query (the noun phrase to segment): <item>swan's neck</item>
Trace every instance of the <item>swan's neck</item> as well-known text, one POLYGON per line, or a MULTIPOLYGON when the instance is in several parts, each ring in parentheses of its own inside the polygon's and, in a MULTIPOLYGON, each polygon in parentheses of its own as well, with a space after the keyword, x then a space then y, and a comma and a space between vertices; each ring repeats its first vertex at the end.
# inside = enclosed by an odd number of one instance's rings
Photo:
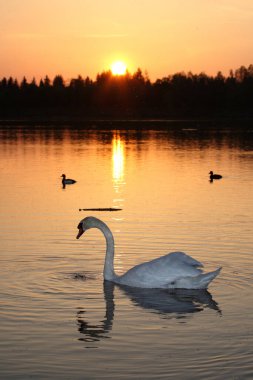
POLYGON ((106 253, 104 266, 104 270, 103 275, 104 273, 104 279, 110 281, 114 280, 116 276, 114 270, 114 239, 112 233, 106 224, 102 223, 99 227, 103 234, 104 234, 106 241, 106 253))

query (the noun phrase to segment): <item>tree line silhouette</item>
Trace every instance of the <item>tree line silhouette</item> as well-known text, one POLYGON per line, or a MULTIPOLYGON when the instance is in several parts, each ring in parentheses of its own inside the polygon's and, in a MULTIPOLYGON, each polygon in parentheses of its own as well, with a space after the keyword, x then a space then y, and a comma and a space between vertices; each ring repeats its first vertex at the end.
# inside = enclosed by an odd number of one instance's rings
POLYGON ((61 75, 56 75, 52 81, 48 76, 38 82, 34 79, 29 83, 25 77, 20 83, 11 77, 0 80, 0 117, 24 117, 34 116, 38 117, 55 116, 108 117, 149 117, 172 118, 234 116, 240 116, 249 117, 253 116, 253 64, 247 68, 242 66, 225 77, 220 71, 216 76, 209 76, 204 73, 196 74, 180 72, 151 82, 148 76, 139 69, 133 74, 127 73, 121 76, 114 76, 110 70, 97 75, 96 79, 92 80, 88 77, 84 78, 80 75, 67 83, 61 75))

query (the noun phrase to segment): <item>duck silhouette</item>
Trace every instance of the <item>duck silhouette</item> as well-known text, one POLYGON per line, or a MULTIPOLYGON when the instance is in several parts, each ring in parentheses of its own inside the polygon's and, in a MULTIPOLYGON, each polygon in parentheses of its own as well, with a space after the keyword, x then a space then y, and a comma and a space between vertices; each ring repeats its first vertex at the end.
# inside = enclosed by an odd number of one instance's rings
POLYGON ((209 173, 211 182, 213 179, 221 179, 222 177, 222 175, 218 174, 214 174, 213 171, 210 171, 209 173))
POLYGON ((76 180, 70 179, 65 177, 67 176, 64 174, 62 174, 62 184, 64 189, 65 187, 65 185, 72 184, 76 183, 76 180))

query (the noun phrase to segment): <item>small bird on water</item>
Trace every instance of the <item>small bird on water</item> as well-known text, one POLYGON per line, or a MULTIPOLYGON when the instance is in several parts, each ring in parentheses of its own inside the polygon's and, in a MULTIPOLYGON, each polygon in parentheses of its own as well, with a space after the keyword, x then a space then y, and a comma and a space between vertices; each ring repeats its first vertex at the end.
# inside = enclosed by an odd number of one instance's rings
POLYGON ((221 179, 222 177, 222 175, 218 174, 214 174, 213 171, 211 171, 209 172, 210 176, 210 180, 217 179, 221 179))
POLYGON ((64 174, 63 173, 61 177, 63 177, 62 182, 63 185, 69 184, 73 184, 76 183, 76 180, 66 178, 66 175, 64 174))

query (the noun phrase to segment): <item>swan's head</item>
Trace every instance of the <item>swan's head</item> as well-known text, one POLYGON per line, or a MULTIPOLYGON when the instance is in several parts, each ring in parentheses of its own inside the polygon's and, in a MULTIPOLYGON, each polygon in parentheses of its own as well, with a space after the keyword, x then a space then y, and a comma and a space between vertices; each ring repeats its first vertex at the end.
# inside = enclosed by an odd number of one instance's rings
POLYGON ((81 220, 77 227, 79 231, 76 237, 76 239, 79 239, 85 231, 91 228, 95 228, 98 227, 99 222, 102 222, 97 219, 97 218, 90 216, 89 217, 85 217, 85 218, 81 220))
POLYGON ((62 174, 61 177, 66 178, 66 175, 64 174, 62 174))
POLYGON ((213 171, 210 171, 209 174, 212 175, 213 175, 213 171))

